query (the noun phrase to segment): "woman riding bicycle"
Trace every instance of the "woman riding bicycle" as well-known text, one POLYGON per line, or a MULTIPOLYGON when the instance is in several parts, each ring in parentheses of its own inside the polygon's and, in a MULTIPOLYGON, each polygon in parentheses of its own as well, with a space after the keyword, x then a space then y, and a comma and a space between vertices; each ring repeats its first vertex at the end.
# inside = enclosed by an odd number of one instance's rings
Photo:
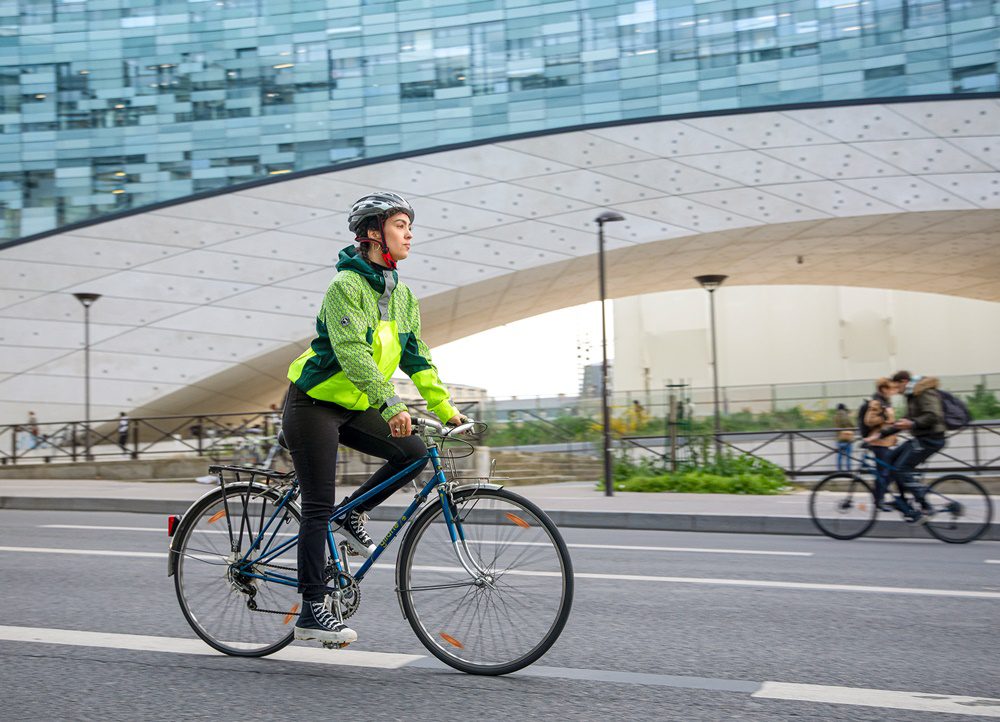
MULTIPOLYGON (((408 201, 393 192, 374 192, 358 200, 350 211, 348 226, 358 244, 340 250, 337 272, 326 293, 316 320, 316 339, 289 367, 290 386, 283 409, 283 431, 300 484, 302 517, 298 547, 299 591, 304 599, 295 630, 295 639, 340 643, 354 642, 358 636, 324 608, 327 525, 335 505, 335 478, 338 443, 387 460, 350 498, 354 499, 411 466, 397 484, 364 503, 364 510, 371 510, 420 473, 428 450, 418 436, 411 436, 411 417, 390 380, 397 367, 410 376, 431 412, 444 422, 460 424, 463 417, 451 402, 421 337, 418 303, 409 288, 399 281, 395 265, 409 256, 414 212, 408 201)), ((364 525, 361 509, 352 512, 337 530, 355 553, 368 557, 376 548, 364 525)))

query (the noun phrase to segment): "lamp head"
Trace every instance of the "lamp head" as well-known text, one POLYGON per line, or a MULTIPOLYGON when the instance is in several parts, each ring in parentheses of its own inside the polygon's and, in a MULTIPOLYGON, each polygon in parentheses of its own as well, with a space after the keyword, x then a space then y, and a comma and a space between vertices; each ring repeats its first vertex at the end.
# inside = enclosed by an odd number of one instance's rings
POLYGON ((702 287, 710 292, 713 292, 721 286, 728 276, 724 275, 699 275, 701 276, 696 276, 694 280, 699 283, 702 287))
POLYGON ((595 220, 599 225, 609 222, 623 221, 625 216, 613 211, 605 211, 598 216, 595 220))
POLYGON ((88 308, 97 300, 101 297, 101 294, 79 292, 72 295, 86 308, 88 308))

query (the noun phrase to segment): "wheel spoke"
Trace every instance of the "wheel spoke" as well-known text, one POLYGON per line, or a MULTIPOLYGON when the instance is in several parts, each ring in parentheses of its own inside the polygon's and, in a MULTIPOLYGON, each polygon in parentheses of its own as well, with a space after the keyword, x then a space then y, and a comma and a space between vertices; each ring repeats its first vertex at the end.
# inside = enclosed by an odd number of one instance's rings
POLYGON ((984 534, 988 528, 992 519, 992 501, 981 485, 973 479, 958 475, 949 475, 937 479, 930 484, 925 496, 925 501, 931 508, 925 519, 925 526, 928 532, 938 539, 950 543, 965 543, 975 540, 984 534))
MULTIPOLYGON (((178 554, 175 582, 185 616, 202 638, 214 647, 230 654, 259 655, 275 651, 291 641, 292 626, 284 620, 300 601, 296 588, 267 578, 270 569, 266 564, 256 568, 252 565, 261 550, 252 548, 255 539, 265 530, 265 539, 277 528, 292 534, 298 533, 298 514, 291 507, 268 524, 268 508, 277 497, 274 493, 254 494, 246 487, 227 487, 224 505, 221 490, 206 501, 200 509, 190 511, 191 525, 181 529, 182 537, 178 542, 178 554), (245 555, 251 549, 244 568, 265 578, 247 577, 229 563, 231 552, 227 545, 237 540, 245 555), (232 528, 232 537, 225 531, 216 528, 227 510, 232 528), (249 608, 248 603, 256 604, 256 610, 249 608)), ((296 563, 283 555, 269 563, 294 567, 296 563)), ((295 578, 295 571, 274 570, 278 573, 295 578)))
POLYGON ((456 518, 461 519, 469 555, 485 570, 484 579, 470 581, 455 555, 442 514, 420 517, 403 547, 400 563, 404 579, 402 593, 408 619, 422 642, 439 658, 464 671, 504 673, 527 665, 548 648, 561 631, 571 603, 572 581, 569 559, 557 530, 524 500, 508 492, 478 491, 455 495, 456 518), (517 569, 545 572, 542 576, 507 574, 517 569))

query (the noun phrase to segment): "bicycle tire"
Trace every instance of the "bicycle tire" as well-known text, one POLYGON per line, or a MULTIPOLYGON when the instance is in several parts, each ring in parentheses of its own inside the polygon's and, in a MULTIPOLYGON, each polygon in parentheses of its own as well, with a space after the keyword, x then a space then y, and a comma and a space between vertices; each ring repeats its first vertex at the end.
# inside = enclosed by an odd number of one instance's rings
MULTIPOLYGON (((174 575, 175 590, 183 615, 196 634, 211 647, 228 655, 244 657, 262 657, 282 649, 292 641, 300 596, 296 588, 259 580, 244 580, 244 586, 253 586, 255 603, 261 596, 258 606, 266 609, 273 607, 284 614, 250 610, 246 605, 248 594, 237 589, 231 575, 231 565, 216 543, 216 539, 227 545, 234 534, 243 534, 227 525, 221 529, 210 528, 227 516, 233 521, 233 511, 238 508, 240 515, 257 500, 266 512, 283 494, 258 484, 234 483, 218 489, 199 500, 186 512, 176 533, 178 540, 171 548, 176 564, 174 575), (195 586, 211 595, 211 601, 195 600, 195 586), (258 640, 236 639, 231 637, 242 635, 247 638, 258 631, 266 636, 258 640), (233 618, 233 623, 227 623, 225 616, 210 622, 218 611, 233 618), (219 570, 209 570, 207 566, 218 566, 219 570), (244 501, 252 495, 251 504, 244 501), (193 538, 198 546, 191 546, 193 538), (194 566, 199 561, 203 567, 194 566)), ((295 505, 287 503, 283 515, 275 519, 281 533, 298 535, 301 514, 295 505), (293 521, 294 529, 285 528, 293 521)), ((254 519, 267 518, 257 514, 254 507, 254 519)), ((294 556, 286 562, 296 566, 294 556)), ((224 552, 231 554, 231 546, 224 552)))
POLYGON ((397 589, 404 615, 421 643, 441 662, 466 673, 484 675, 504 675, 531 665, 551 648, 560 635, 571 612, 574 584, 571 560, 563 538, 551 519, 531 501, 503 489, 468 489, 452 495, 452 514, 460 517, 470 556, 490 574, 490 583, 481 585, 470 582, 471 576, 461 567, 426 563, 441 559, 454 566, 457 561, 443 518, 443 508, 439 502, 421 511, 404 539, 397 562, 396 573, 397 589), (434 617, 434 604, 425 591, 444 593, 448 590, 422 584, 431 574, 449 589, 467 587, 454 609, 464 616, 458 621, 449 620, 447 631, 434 617), (512 639, 512 635, 539 623, 545 632, 521 645, 512 639), (509 652, 487 652, 487 628, 509 652), (559 591, 559 600, 553 601, 549 592, 539 595, 529 591, 532 585, 559 591), (509 551, 514 557, 509 566, 501 568, 500 555, 509 551), (523 616, 519 610, 530 607, 530 612, 523 616), (471 615, 465 630, 462 619, 471 615), (481 552, 492 553, 492 561, 481 552), (421 592, 419 602, 413 593, 421 592))
POLYGON ((815 485, 809 499, 810 516, 815 526, 826 536, 839 540, 848 540, 857 538, 867 533, 876 522, 878 509, 875 504, 873 487, 857 473, 839 472, 827 476, 815 485), (848 482, 847 491, 830 490, 836 482, 848 482), (856 500, 855 496, 861 496, 861 500, 856 500), (831 516, 825 514, 836 513, 831 516))
POLYGON ((946 543, 962 544, 971 542, 981 537, 988 529, 992 519, 992 502, 984 487, 976 480, 962 475, 952 474, 940 477, 929 484, 925 497, 932 507, 932 512, 924 517, 924 526, 932 536, 946 543), (961 485, 956 491, 954 485, 961 485), (968 522, 962 517, 969 517, 968 522))

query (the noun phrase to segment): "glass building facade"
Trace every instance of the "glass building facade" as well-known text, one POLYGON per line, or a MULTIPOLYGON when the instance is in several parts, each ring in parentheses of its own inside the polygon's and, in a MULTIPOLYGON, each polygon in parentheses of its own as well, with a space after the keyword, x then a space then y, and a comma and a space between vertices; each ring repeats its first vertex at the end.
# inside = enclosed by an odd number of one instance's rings
POLYGON ((0 243, 119 212, 278 175, 447 145, 587 124, 699 112, 875 98, 986 93, 1000 90, 998 8, 992 0, 689 0, 399 0, 0 0, 0 243))

